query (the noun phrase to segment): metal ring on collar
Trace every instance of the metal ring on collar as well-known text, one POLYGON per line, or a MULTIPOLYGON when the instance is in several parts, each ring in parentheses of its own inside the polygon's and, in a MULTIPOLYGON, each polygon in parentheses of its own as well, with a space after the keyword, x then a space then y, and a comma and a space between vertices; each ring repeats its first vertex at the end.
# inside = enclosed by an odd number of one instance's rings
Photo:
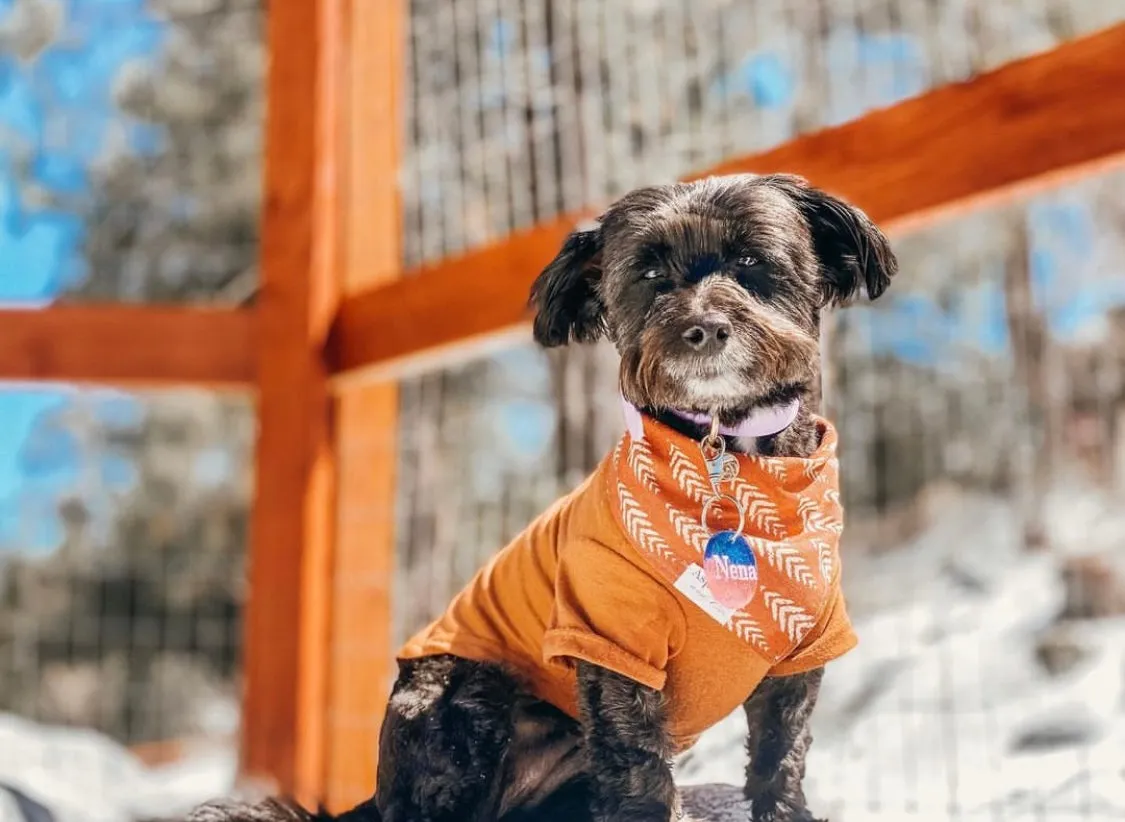
POLYGON ((737 499, 730 495, 726 494, 718 494, 707 498, 703 503, 701 517, 701 524, 706 530, 711 530, 708 524, 709 512, 713 504, 720 503, 724 498, 733 503, 739 515, 739 521, 737 532, 741 536, 744 532, 746 517, 746 512, 744 507, 737 499))
POLYGON ((702 454, 705 461, 710 462, 722 458, 726 452, 726 441, 722 436, 714 435, 707 435, 700 441, 699 446, 702 454))

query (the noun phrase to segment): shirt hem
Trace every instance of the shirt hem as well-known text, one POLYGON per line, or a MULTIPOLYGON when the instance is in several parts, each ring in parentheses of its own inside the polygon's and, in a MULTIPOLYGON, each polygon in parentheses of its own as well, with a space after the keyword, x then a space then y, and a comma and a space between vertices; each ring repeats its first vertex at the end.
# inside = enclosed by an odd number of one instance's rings
POLYGON ((605 668, 658 691, 663 689, 667 678, 666 672, 653 666, 598 635, 572 629, 562 628, 547 632, 543 644, 544 660, 557 663, 562 658, 578 659, 605 668))

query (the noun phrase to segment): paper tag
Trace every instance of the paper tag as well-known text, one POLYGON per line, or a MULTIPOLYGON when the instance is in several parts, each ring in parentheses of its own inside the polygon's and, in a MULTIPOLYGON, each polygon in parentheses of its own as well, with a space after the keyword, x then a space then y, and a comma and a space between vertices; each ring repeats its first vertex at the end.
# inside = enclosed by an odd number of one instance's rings
POLYGON ((705 612, 721 624, 726 624, 734 613, 733 609, 726 608, 715 599, 708 587, 704 570, 700 565, 694 563, 689 565, 676 581, 674 587, 705 612))

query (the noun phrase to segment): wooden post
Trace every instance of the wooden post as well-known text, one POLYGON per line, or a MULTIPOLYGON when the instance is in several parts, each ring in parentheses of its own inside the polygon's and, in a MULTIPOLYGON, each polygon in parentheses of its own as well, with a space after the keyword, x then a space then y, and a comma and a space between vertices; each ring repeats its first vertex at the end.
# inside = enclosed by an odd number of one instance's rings
POLYGON ((245 652, 245 688, 242 733, 242 770, 247 778, 268 780, 274 788, 312 807, 323 797, 329 627, 329 590, 335 522, 336 459, 324 348, 338 303, 337 271, 341 233, 339 178, 341 62, 346 53, 346 31, 340 0, 305 0, 270 4, 268 16, 269 67, 264 218, 261 257, 262 284, 258 309, 258 409, 257 486, 252 522, 245 652))
MULTIPOLYGON (((337 400, 338 506, 336 554, 332 588, 332 630, 327 738, 327 808, 339 813, 370 797, 374 790, 378 735, 392 677, 391 583, 395 550, 394 526, 399 392, 395 384, 343 386, 337 400)), ((349 94, 347 229, 342 288, 345 295, 363 291, 398 276, 401 266, 400 198, 397 182, 402 124, 400 100, 404 84, 406 3, 402 0, 351 0, 349 94)))

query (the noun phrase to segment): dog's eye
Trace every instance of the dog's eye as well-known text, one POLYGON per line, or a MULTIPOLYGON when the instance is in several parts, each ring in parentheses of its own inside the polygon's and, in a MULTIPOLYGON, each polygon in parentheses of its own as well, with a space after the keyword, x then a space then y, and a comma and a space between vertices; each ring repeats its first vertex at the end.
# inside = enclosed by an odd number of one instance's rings
POLYGON ((736 261, 736 265, 741 268, 750 268, 759 264, 760 260, 753 256, 743 256, 736 261))
POLYGON ((648 280, 653 280, 657 279, 661 277, 661 272, 656 269, 650 269, 645 271, 643 275, 643 279, 648 280))

